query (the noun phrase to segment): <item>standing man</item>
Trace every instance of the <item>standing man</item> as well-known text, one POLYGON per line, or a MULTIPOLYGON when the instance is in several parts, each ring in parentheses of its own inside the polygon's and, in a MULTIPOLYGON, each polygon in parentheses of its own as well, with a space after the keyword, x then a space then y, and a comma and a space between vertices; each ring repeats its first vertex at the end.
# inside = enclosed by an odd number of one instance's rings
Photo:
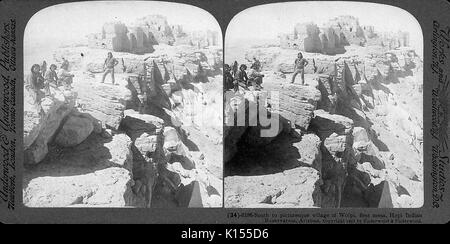
POLYGON ((112 82, 113 86, 115 83, 114 72, 114 68, 118 63, 118 62, 113 56, 111 52, 108 52, 108 55, 104 63, 104 72, 101 83, 104 83, 104 81, 106 77, 109 73, 111 74, 112 82))
POLYGON ((293 74, 291 83, 294 83, 296 77, 299 73, 301 74, 302 84, 303 86, 304 84, 304 67, 308 65, 308 61, 304 58, 301 52, 300 53, 299 51, 298 56, 295 60, 294 67, 294 74, 293 74))

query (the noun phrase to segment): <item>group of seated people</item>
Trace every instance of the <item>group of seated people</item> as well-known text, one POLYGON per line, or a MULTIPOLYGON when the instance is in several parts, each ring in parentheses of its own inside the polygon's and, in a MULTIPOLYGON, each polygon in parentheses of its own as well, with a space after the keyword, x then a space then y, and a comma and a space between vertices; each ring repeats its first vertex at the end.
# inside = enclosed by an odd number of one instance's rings
POLYGON ((247 65, 241 64, 238 70, 238 64, 236 60, 232 66, 225 64, 224 67, 224 82, 225 90, 234 90, 234 92, 238 92, 240 86, 248 90, 248 86, 253 86, 254 90, 260 90, 263 88, 261 85, 263 81, 261 80, 264 76, 261 72, 261 65, 260 61, 255 58, 254 57, 254 61, 250 68, 250 70, 247 75, 246 69, 247 71, 247 65))
POLYGON ((34 103, 39 104, 42 97, 51 95, 50 88, 51 87, 58 90, 62 86, 64 90, 69 90, 72 88, 71 83, 72 84, 74 75, 69 72, 69 62, 63 58, 63 61, 58 72, 56 71, 58 67, 54 64, 51 64, 48 70, 46 61, 42 61, 41 65, 37 64, 33 64, 31 68, 31 73, 27 77, 25 83, 25 87, 29 90, 33 97, 34 103))

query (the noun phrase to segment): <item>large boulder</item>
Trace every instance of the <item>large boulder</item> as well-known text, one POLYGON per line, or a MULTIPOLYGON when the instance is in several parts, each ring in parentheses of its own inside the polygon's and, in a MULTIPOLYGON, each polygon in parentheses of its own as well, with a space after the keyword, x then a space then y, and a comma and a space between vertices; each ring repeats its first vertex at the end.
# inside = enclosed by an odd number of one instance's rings
POLYGON ((122 122, 121 127, 131 138, 143 157, 149 158, 149 155, 153 155, 158 149, 158 147, 161 147, 163 141, 162 134, 164 127, 164 121, 156 116, 145 114, 140 114, 133 110, 126 110, 124 113, 124 118, 122 122))
POLYGON ((77 145, 84 141, 94 130, 94 122, 91 118, 87 116, 83 116, 83 114, 79 114, 77 115, 73 114, 69 115, 61 129, 59 131, 55 138, 55 143, 63 147, 72 147, 77 145))
POLYGON ((319 137, 314 134, 310 133, 312 134, 307 134, 303 135, 300 142, 297 142, 292 145, 296 148, 297 148, 300 155, 300 162, 304 165, 306 165, 315 169, 319 171, 319 173, 322 169, 322 161, 320 149, 321 141, 319 137))
POLYGON ((164 138, 164 145, 163 147, 167 154, 172 154, 176 155, 183 156, 186 154, 186 150, 176 129, 172 127, 165 127, 163 132, 164 138))
POLYGON ((72 98, 64 96, 64 94, 60 92, 56 92, 53 97, 44 97, 41 101, 41 105, 37 106, 27 99, 31 97, 26 95, 29 91, 25 90, 24 117, 24 140, 25 160, 25 164, 36 164, 43 160, 48 151, 48 144, 53 138, 55 134, 60 127, 65 117, 73 111, 75 103, 72 98))

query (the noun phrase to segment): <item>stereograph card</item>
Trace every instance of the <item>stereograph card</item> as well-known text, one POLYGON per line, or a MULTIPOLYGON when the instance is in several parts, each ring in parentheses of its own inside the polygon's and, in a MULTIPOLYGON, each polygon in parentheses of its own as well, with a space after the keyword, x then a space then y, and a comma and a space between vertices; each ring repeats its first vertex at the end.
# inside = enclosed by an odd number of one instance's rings
MULTIPOLYGON (((1 0, 0 5, 0 147, 0 220, 6 223, 154 223, 221 224, 386 224, 445 223, 449 221, 449 146, 450 2, 444 0, 424 1, 278 1, 274 0, 212 1, 201 0, 155 1, 22 1, 1 0)), ((265 231, 257 238, 265 238, 265 231)))

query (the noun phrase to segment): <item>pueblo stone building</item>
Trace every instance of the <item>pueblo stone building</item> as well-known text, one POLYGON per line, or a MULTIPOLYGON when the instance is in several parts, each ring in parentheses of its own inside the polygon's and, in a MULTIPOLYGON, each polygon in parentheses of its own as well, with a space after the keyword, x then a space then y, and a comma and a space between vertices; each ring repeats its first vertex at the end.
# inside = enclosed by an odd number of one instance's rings
POLYGON ((165 17, 161 15, 150 15, 145 17, 137 19, 134 23, 128 26, 119 21, 108 22, 104 24, 100 33, 95 33, 88 36, 88 43, 90 48, 102 48, 118 52, 126 52, 138 54, 150 53, 154 51, 153 45, 165 44, 170 45, 189 45, 201 47, 201 48, 218 45, 219 39, 218 33, 213 31, 204 31, 200 32, 186 33, 181 25, 170 25, 165 17))
POLYGON ((337 17, 330 20, 322 26, 319 26, 313 22, 299 23, 294 26, 292 33, 279 35, 280 45, 283 48, 296 49, 309 52, 328 54, 335 54, 345 52, 344 46, 353 45, 365 46, 370 45, 379 45, 391 49, 403 46, 409 46, 409 33, 404 32, 392 33, 385 33, 381 34, 376 32, 373 26, 363 26, 359 24, 359 20, 355 17, 346 15, 337 17))

